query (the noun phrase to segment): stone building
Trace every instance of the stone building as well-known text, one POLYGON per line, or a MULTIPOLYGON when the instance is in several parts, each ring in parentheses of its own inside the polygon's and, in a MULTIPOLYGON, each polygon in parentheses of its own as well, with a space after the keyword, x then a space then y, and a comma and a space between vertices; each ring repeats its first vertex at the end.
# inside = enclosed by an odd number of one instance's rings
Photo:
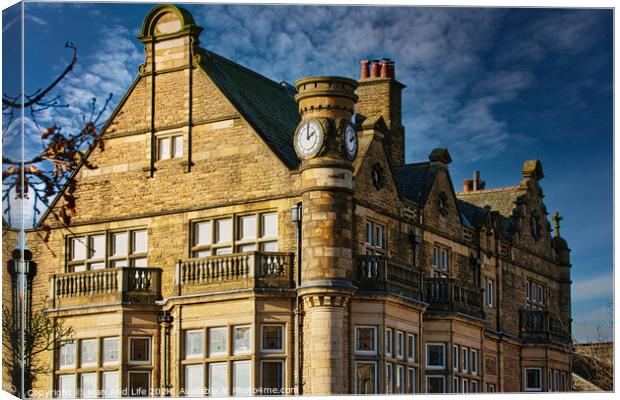
POLYGON ((477 174, 456 193, 449 174, 450 155, 447 149, 434 149, 423 163, 405 164, 405 132, 401 119, 401 91, 406 87, 395 79, 395 64, 388 60, 362 61, 360 80, 338 77, 308 77, 290 85, 274 82, 198 45, 201 29, 186 10, 162 4, 147 13, 138 38, 145 48, 145 63, 102 131, 105 147, 87 155, 93 169, 82 167, 72 176, 77 209, 69 227, 59 222, 56 212, 64 200, 61 195, 40 222, 51 227, 47 242, 33 230, 27 240, 39 268, 33 284, 33 303, 74 328, 75 340, 46 355, 54 372, 37 380, 35 390, 59 395, 116 395, 290 394, 569 391, 571 357, 565 346, 570 340, 570 251, 559 233, 559 215, 553 236, 539 181, 544 177, 540 161, 525 161, 519 184, 489 190, 477 174))

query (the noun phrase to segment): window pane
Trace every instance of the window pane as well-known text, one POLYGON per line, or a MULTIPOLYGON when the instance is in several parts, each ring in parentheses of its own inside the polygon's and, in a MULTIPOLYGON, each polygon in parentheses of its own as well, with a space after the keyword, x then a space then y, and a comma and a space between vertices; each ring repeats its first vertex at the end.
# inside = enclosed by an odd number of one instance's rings
POLYGON ((270 237, 277 236, 278 228, 278 222, 277 213, 272 213, 268 214, 262 214, 262 232, 261 237, 270 237))
POLYGON ((393 393, 393 368, 392 364, 386 364, 385 381, 385 393, 389 394, 393 393))
POLYGON ((83 265, 74 265, 73 268, 73 272, 81 272, 86 271, 86 266, 82 264, 83 265))
POLYGON ((209 365, 209 395, 214 396, 225 396, 228 394, 227 385, 227 363, 213 363, 209 365))
POLYGON ((97 341, 96 339, 91 339, 87 340, 81 340, 81 366, 89 366, 96 365, 96 361, 97 341))
POLYGON ((240 240, 251 239, 256 238, 257 230, 257 220, 255 215, 251 216, 244 216, 239 219, 239 226, 240 230, 239 235, 240 240))
POLYGON ((196 236, 195 241, 195 245, 207 245, 212 244, 212 235, 211 222, 204 222, 196 223, 195 228, 195 232, 196 236))
POLYGON ((203 386, 204 388, 203 379, 203 367, 202 363, 197 365, 187 365, 185 368, 185 382, 184 393, 186 396, 195 397, 203 396, 203 386))
POLYGON ((542 388, 540 375, 541 371, 540 369, 533 369, 529 368, 527 369, 526 370, 526 389, 540 389, 542 388))
POLYGON ((261 390, 262 394, 267 395, 277 395, 283 393, 283 363, 278 361, 263 361, 261 365, 262 365, 262 375, 261 390))
POLYGON ((376 226, 375 245, 376 247, 380 248, 384 248, 384 232, 383 227, 379 226, 376 226))
POLYGON ((145 362, 150 361, 150 338, 130 338, 130 361, 145 362))
POLYGON ((356 351, 363 352, 367 352, 376 353, 375 345, 376 339, 375 340, 376 329, 372 327, 357 327, 356 351))
POLYGON ((183 136, 177 136, 173 138, 174 142, 174 158, 181 158, 183 155, 183 136))
POLYGON ((102 385, 103 397, 110 398, 116 398, 120 397, 119 389, 118 372, 104 372, 102 375, 102 385))
POLYGON ((150 374, 147 372, 129 372, 129 395, 132 396, 146 397, 149 395, 150 379, 150 374))
POLYGON ((252 243, 253 244, 247 244, 239 246, 238 247, 238 252, 240 253, 256 251, 256 244, 252 243))
POLYGON ((128 239, 128 234, 125 232, 121 233, 117 233, 113 235, 113 251, 112 251, 114 256, 120 256, 127 255, 127 251, 128 249, 127 245, 128 239))
POLYGON ((126 260, 119 260, 113 262, 112 265, 115 268, 123 268, 128 267, 128 261, 126 260))
POLYGON ((73 238, 71 242, 72 244, 72 248, 71 259, 74 260, 82 260, 86 258, 86 238, 84 237, 79 237, 77 238, 73 238))
POLYGON ((240 396, 248 396, 252 395, 251 380, 251 361, 243 361, 239 362, 233 362, 233 395, 240 396))
POLYGON ((82 398, 93 398, 98 397, 97 392, 96 373, 87 373, 81 375, 81 390, 80 390, 82 398))
POLYGON ((65 343, 61 345, 60 352, 60 368, 64 368, 71 367, 75 366, 75 343, 65 343))
POLYGON ((283 350, 283 326, 279 325, 263 325, 262 328, 262 346, 263 350, 272 351, 279 351, 283 350))
POLYGON ((372 225, 371 223, 367 223, 366 226, 366 243, 370 245, 372 244, 372 238, 373 230, 372 225))
POLYGON ((203 250, 205 251, 201 251, 195 252, 194 256, 198 258, 203 257, 209 257, 211 255, 209 250, 203 250))
POLYGON ((158 159, 163 160, 170 159, 171 154, 170 149, 170 138, 162 138, 158 139, 158 145, 159 155, 158 159))
POLYGON ((203 330, 194 330, 192 331, 186 331, 185 342, 185 354, 187 358, 203 357, 203 330))
POLYGON ((410 393, 416 393, 416 370, 412 368, 408 368, 408 378, 407 385, 408 389, 407 392, 410 393))
POLYGON ((414 335, 407 335, 407 356, 410 361, 415 361, 416 357, 415 356, 416 353, 415 348, 416 344, 414 335))
POLYGON ((364 363, 359 361, 356 365, 356 394, 376 394, 376 364, 373 362, 364 363))
POLYGON ((60 375, 59 380, 58 391, 59 389, 58 397, 63 398, 75 398, 75 375, 60 375))
POLYGON ((433 367, 444 367, 445 364, 444 351, 445 348, 444 345, 440 345, 428 344, 427 347, 427 365, 433 367))
POLYGON ((531 300, 534 302, 536 302, 537 298, 537 285, 533 283, 531 285, 531 300))
POLYGON ((397 357, 402 358, 404 355, 404 334, 401 332, 397 332, 396 351, 396 353, 397 357))
POLYGON ((428 376, 427 379, 427 393, 444 393, 444 377, 436 376, 428 376))
POLYGON ((103 364, 117 364, 119 357, 119 347, 118 349, 119 342, 119 338, 103 338, 103 364))
POLYGON ((227 336, 226 334, 227 328, 224 327, 220 328, 211 328, 208 330, 209 334, 209 356, 226 354, 227 350, 226 349, 227 336))
POLYGON ((468 369, 468 349, 464 347, 462 349, 462 369, 463 371, 467 371, 468 369))
POLYGON ((385 351, 387 355, 391 355, 392 353, 392 346, 393 348, 392 341, 392 330, 390 329, 386 329, 385 334, 385 351))
POLYGON ((98 235, 90 237, 90 252, 91 250, 90 258, 93 259, 103 258, 105 255, 105 235, 98 235))
POLYGON ((404 385, 404 367, 400 365, 397 365, 396 370, 396 393, 404 393, 405 386, 404 385))
POLYGON ((234 354, 246 353, 250 352, 251 348, 251 327, 247 326, 242 327, 235 327, 233 333, 234 331, 234 354))
POLYGON ((138 267, 143 268, 147 267, 147 258, 137 258, 132 260, 133 267, 138 267))
POLYGON ((441 267, 443 270, 447 270, 448 268, 448 252, 445 250, 441 250, 441 267))
POLYGON ((232 223, 231 219, 216 220, 216 239, 217 243, 227 243, 232 241, 232 223))
POLYGON ((232 252, 232 248, 230 247, 224 247, 222 248, 217 248, 215 251, 215 255, 222 255, 231 254, 232 252))
POLYGON ((132 253, 143 253, 147 252, 147 230, 141 230, 132 232, 133 237, 132 240, 133 240, 132 253))
POLYGON ((264 252, 277 252, 278 250, 278 243, 274 241, 275 242, 265 242, 261 244, 261 250, 264 252))

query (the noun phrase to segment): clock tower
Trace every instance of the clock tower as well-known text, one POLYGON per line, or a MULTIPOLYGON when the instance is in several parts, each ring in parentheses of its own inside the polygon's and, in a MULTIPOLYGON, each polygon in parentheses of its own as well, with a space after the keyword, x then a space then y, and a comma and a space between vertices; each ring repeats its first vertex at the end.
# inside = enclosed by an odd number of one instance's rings
POLYGON ((302 117, 294 138, 295 149, 301 160, 302 198, 302 250, 301 273, 302 282, 299 292, 303 302, 304 319, 303 338, 304 351, 303 370, 304 394, 329 394, 350 393, 349 365, 345 356, 350 348, 347 319, 350 299, 357 289, 353 284, 354 275, 352 259, 353 199, 353 161, 357 155, 357 136, 351 122, 357 97, 354 92, 357 86, 357 81, 339 77, 312 77, 298 80, 296 86, 299 92, 295 97, 302 117))

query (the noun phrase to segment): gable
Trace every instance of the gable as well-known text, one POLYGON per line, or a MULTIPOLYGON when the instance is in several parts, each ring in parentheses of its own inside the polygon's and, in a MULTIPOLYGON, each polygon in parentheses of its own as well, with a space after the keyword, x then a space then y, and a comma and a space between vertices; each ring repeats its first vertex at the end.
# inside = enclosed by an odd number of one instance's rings
POLYGON ((439 231, 454 237, 461 237, 463 229, 460 215, 460 211, 457 206, 457 202, 449 173, 447 168, 437 168, 436 175, 427 199, 423 207, 424 219, 424 223, 439 231))

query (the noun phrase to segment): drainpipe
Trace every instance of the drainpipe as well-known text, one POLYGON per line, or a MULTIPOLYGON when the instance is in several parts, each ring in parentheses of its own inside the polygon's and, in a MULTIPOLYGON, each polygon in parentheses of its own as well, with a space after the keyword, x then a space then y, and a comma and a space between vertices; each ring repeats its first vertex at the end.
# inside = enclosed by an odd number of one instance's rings
POLYGON ((296 307, 295 311, 297 346, 297 351, 296 360, 297 370, 296 395, 303 395, 303 383, 302 374, 303 370, 302 365, 302 340, 301 336, 303 327, 303 323, 301 305, 301 301, 298 290, 301 285, 301 277, 302 237, 301 233, 302 227, 302 203, 297 203, 292 209, 292 221, 296 223, 297 254, 296 283, 296 307))
POLYGON ((165 312, 157 318, 162 327, 163 341, 163 387, 165 396, 170 396, 170 389, 171 387, 169 377, 169 367, 170 331, 170 325, 173 321, 173 317, 169 313, 165 312))

